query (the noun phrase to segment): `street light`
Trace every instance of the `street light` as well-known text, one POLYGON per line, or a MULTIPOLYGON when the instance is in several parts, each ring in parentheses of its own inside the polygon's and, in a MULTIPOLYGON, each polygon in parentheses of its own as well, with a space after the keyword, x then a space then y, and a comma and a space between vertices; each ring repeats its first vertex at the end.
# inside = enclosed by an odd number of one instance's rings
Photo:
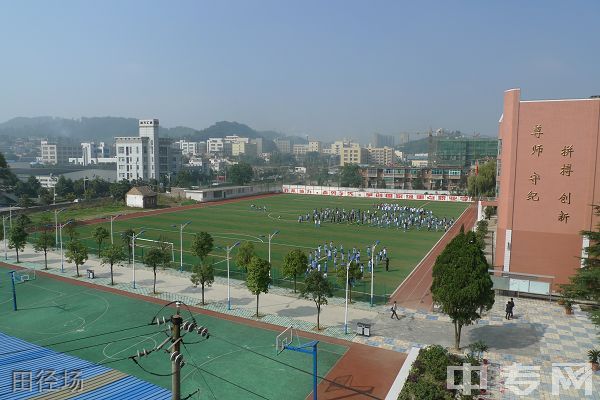
POLYGON ((57 228, 59 227, 58 220, 58 214, 66 210, 63 207, 62 209, 56 210, 54 210, 55 218, 55 246, 57 245, 59 241, 58 232, 59 229, 57 228))
POLYGON ((5 260, 8 260, 7 249, 7 243, 6 226, 6 222, 7 216, 2 216, 3 224, 3 232, 4 244, 5 260))
POLYGON ((183 229, 191 223, 193 221, 186 221, 185 223, 178 225, 173 225, 171 226, 175 228, 179 226, 180 230, 180 267, 179 271, 182 272, 183 270, 183 229))
POLYGON ((91 180, 87 177, 84 177, 83 180, 83 185, 84 192, 83 194, 85 198, 86 186, 86 181, 87 181, 91 180))
POLYGON ((111 241, 111 245, 114 244, 113 235, 113 221, 120 216, 121 216, 121 214, 117 214, 117 215, 106 217, 110 219, 110 231, 111 241))
MULTIPOLYGON (((231 310, 231 306, 230 285, 230 254, 231 250, 232 250, 240 244, 239 240, 238 242, 237 242, 230 246, 225 248, 227 255, 227 298, 228 310, 231 310)), ((218 247, 222 250, 224 248, 218 247)))
POLYGON ((375 269, 374 259, 375 247, 381 242, 378 240, 372 245, 371 254, 371 277, 370 306, 373 307, 374 287, 374 267, 375 269))
POLYGON ((348 303, 349 275, 349 270, 351 263, 352 262, 348 262, 346 266, 346 276, 345 297, 345 304, 344 325, 344 330, 345 334, 348 334, 348 303))
POLYGON ((133 234, 132 237, 132 281, 134 290, 136 288, 135 281, 135 241, 138 236, 142 235, 145 231, 146 230, 142 230, 137 234, 133 234))
MULTIPOLYGON (((273 237, 277 235, 280 231, 278 230, 266 236, 268 236, 268 259, 270 265, 271 263, 271 241, 273 237)), ((271 267, 269 270, 269 277, 271 277, 271 267)), ((258 237, 265 237, 265 235, 261 235, 258 237)))
POLYGON ((62 231, 63 227, 64 227, 74 221, 70 220, 65 223, 60 225, 59 224, 60 242, 61 262, 61 273, 64 273, 64 255, 63 248, 62 231))

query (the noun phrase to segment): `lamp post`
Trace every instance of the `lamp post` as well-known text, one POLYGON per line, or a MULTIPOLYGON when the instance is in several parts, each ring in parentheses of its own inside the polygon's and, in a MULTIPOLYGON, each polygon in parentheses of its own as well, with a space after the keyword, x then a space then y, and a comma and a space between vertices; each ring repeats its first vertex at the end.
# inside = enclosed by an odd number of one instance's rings
POLYGON ((118 218, 122 214, 118 214, 116 215, 107 217, 110 219, 110 231, 111 241, 111 245, 114 244, 113 233, 113 221, 118 218))
MULTIPOLYGON (((271 241, 273 237, 277 235, 280 231, 278 230, 271 234, 267 235, 268 239, 268 259, 270 265, 271 263, 271 241)), ((269 270, 269 277, 271 277, 271 267, 269 270)), ((261 235, 258 237, 265 237, 265 235, 261 235)))
POLYGON ((186 221, 185 223, 178 225, 172 225, 172 227, 178 227, 179 225, 180 231, 180 267, 179 271, 182 272, 183 270, 183 229, 191 223, 193 221, 186 221))
POLYGON ((60 225, 59 226, 60 245, 61 259, 61 273, 64 273, 64 254, 63 249, 62 230, 63 228, 72 222, 72 220, 70 220, 65 223, 60 225))
POLYGON ((348 334, 348 300, 349 278, 349 274, 350 262, 348 262, 346 266, 346 275, 345 296, 345 304, 344 325, 344 330, 345 334, 348 334))
POLYGON ((83 194, 85 198, 86 186, 86 181, 87 181, 91 180, 87 177, 84 177, 83 180, 83 185, 84 192, 83 194))
POLYGON ((54 210, 55 218, 55 244, 57 245, 59 241, 58 232, 59 228, 58 230, 59 223, 58 225, 58 214, 66 210, 63 208, 59 210, 54 210))
POLYGON ((230 285, 230 254, 231 250, 232 250, 240 244, 239 240, 238 242, 237 242, 230 246, 225 248, 227 255, 227 298, 228 310, 231 310, 231 306, 230 285))
POLYGON ((6 226, 6 222, 7 216, 2 216, 3 222, 3 232, 4 244, 5 260, 8 260, 7 249, 7 243, 6 226))
POLYGON ((378 240, 372 245, 371 254, 371 278, 370 299, 370 306, 373 307, 374 289, 374 267, 375 269, 374 260, 374 254, 376 246, 378 245, 380 241, 378 240))
POLYGON ((143 230, 137 234, 133 234, 132 237, 132 282, 134 290, 136 288, 135 279, 135 241, 138 236, 142 235, 145 231, 143 230))

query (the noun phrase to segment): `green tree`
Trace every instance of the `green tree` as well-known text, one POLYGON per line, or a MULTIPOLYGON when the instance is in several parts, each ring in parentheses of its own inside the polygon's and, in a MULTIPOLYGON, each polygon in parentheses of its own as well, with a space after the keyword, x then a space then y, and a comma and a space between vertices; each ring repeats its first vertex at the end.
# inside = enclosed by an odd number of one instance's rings
POLYGON ((128 264, 131 264, 132 260, 132 250, 133 252, 132 243, 132 239, 135 234, 135 230, 130 227, 129 226, 121 235, 121 239, 123 244, 126 248, 128 253, 128 264))
POLYGON ((358 264, 354 260, 348 265, 347 263, 346 267, 340 266, 336 272, 338 283, 343 286, 344 290, 346 285, 346 276, 348 275, 348 296, 349 298, 348 300, 351 304, 352 300, 352 289, 354 282, 362 279, 363 275, 358 264), (346 268, 348 268, 348 274, 346 274, 346 268))
POLYGON ((205 286, 209 287, 213 284, 214 280, 214 268, 212 263, 205 264, 201 263, 194 266, 192 271, 191 280, 196 288, 199 284, 201 287, 202 305, 206 304, 205 303, 204 298, 204 294, 205 286))
POLYGON ((468 194, 471 196, 476 196, 491 197, 495 196, 496 186, 496 161, 492 160, 487 162, 480 167, 479 172, 475 175, 468 176, 467 184, 468 194))
POLYGON ((69 193, 73 193, 73 182, 71 179, 67 179, 64 175, 60 175, 55 185, 55 189, 57 196, 64 197, 68 195, 69 193))
MULTIPOLYGON (((583 267, 577 269, 574 274, 569 279, 569 284, 565 284, 560 287, 563 296, 567 299, 578 299, 600 303, 600 223, 594 231, 583 231, 581 234, 589 240, 589 245, 585 248, 586 256, 582 260, 583 267)), ((600 326, 600 310, 593 309, 592 314, 592 321, 598 326, 600 326)), ((593 211, 596 216, 600 216, 600 205, 593 205, 593 211)))
POLYGON ((477 222, 476 227, 476 234, 478 242, 482 248, 484 251, 485 249, 485 238, 486 238, 489 231, 488 226, 488 221, 486 220, 481 220, 477 222))
POLYGON ((83 265, 88 259, 88 250, 86 246, 79 240, 72 239, 67 246, 66 257, 67 262, 76 264, 76 273, 77 277, 80 277, 79 266, 83 265))
POLYGON ((18 264, 20 262, 19 257, 19 252, 24 250, 27 240, 28 234, 25 228, 22 224, 17 223, 12 226, 9 232, 8 243, 8 248, 15 249, 17 261, 18 264))
POLYGON ((317 330, 320 330, 320 314, 322 305, 327 305, 327 298, 333 296, 333 285, 320 271, 312 270, 305 279, 305 284, 301 291, 301 296, 304 298, 309 299, 314 301, 317 308, 317 330))
POLYGON ((24 194, 20 196, 18 203, 19 207, 26 208, 28 208, 32 206, 33 205, 33 201, 31 199, 27 194, 24 194))
POLYGON ((31 225, 31 219, 25 214, 19 214, 19 215, 16 219, 16 223, 26 229, 31 225))
POLYGON ((462 326, 469 325, 481 317, 480 310, 490 310, 494 303, 494 297, 493 284, 488 271, 489 266, 482 250, 478 243, 474 232, 464 233, 464 227, 462 227, 460 233, 451 241, 437 258, 433 270, 433 279, 431 290, 433 301, 441 307, 442 311, 450 317, 454 325, 455 335, 455 348, 460 350, 460 341, 462 326))
POLYGON ((252 258, 256 256, 254 244, 252 242, 246 241, 240 245, 237 253, 235 258, 235 262, 242 270, 247 271, 252 258))
POLYGON ((248 274, 247 272, 246 284, 251 293, 256 296, 256 316, 258 319, 259 313, 259 297, 261 293, 268 293, 268 288, 271 283, 270 270, 270 263, 266 260, 260 258, 254 255, 247 267, 248 274))
POLYGON ((39 195, 40 203, 43 205, 47 205, 52 204, 54 200, 54 196, 52 192, 46 188, 41 188, 40 191, 39 195))
POLYGON ((246 163, 240 162, 240 163, 233 165, 229 168, 228 175, 229 179, 236 185, 244 185, 248 183, 252 180, 253 176, 253 171, 251 166, 246 163))
POLYGON ((64 229, 65 233, 69 239, 70 243, 71 242, 78 238, 79 234, 80 233, 76 230, 79 224, 77 221, 73 220, 68 224, 64 227, 64 229))
POLYGON ((113 272, 113 266, 122 262, 127 259, 127 255, 122 245, 112 244, 100 252, 102 265, 109 265, 110 269, 111 285, 114 285, 113 272))
POLYGON ((157 267, 168 267, 171 262, 171 258, 170 251, 168 248, 161 246, 155 246, 150 249, 144 256, 144 262, 146 266, 152 268, 153 272, 153 293, 156 294, 156 287, 157 267))
POLYGON ((488 207, 485 207, 484 212, 485 218, 488 220, 490 220, 492 215, 494 214, 494 207, 490 206, 486 206, 488 207))
POLYGON ((111 183, 109 187, 109 193, 115 200, 120 201, 124 201, 127 193, 131 188, 132 186, 130 182, 124 179, 118 182, 111 183))
POLYGON ((104 240, 110 237, 110 233, 106 228, 101 226, 97 226, 92 232, 92 236, 96 242, 98 246, 98 255, 102 254, 101 253, 101 247, 104 240))
POLYGON ((308 263, 308 259, 306 254, 302 250, 298 249, 294 249, 287 254, 284 258, 282 269, 284 276, 287 277, 292 278, 294 282, 294 293, 296 293, 296 286, 297 276, 300 275, 306 271, 308 263))
POLYGON ((46 270, 48 269, 47 254, 49 249, 53 248, 55 245, 55 236, 54 232, 49 231, 46 227, 48 225, 44 225, 43 229, 38 235, 34 243, 34 250, 37 252, 43 252, 44 254, 45 267, 43 268, 46 270))
POLYGON ((192 253, 200 259, 202 264, 204 260, 213 249, 214 247, 214 241, 212 237, 209 233, 203 231, 195 234, 191 247, 192 253))
POLYGON ((340 167, 340 185, 343 187, 352 187, 357 188, 362 186, 362 177, 360 167, 356 164, 350 164, 340 167))

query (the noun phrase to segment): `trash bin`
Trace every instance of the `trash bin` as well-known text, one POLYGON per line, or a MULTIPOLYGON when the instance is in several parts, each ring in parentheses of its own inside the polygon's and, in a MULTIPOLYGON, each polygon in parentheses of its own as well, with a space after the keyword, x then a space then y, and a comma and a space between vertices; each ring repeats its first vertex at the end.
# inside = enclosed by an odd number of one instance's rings
POLYGON ((371 325, 370 323, 358 322, 357 325, 357 333, 358 335, 370 337, 370 333, 371 325))
POLYGON ((94 279, 95 273, 94 275, 94 270, 88 269, 87 270, 87 274, 89 279, 94 279))

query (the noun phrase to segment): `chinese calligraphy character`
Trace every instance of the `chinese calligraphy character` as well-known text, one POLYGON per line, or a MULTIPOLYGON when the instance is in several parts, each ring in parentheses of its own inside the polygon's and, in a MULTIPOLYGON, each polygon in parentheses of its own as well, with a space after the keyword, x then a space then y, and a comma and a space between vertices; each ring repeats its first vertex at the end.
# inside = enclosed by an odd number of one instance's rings
POLYGON ((583 387, 585 396, 591 396, 593 388, 592 377, 593 373, 589 364, 581 363, 552 363, 552 396, 560 396, 560 389, 570 390, 571 386, 575 390, 581 390, 583 387))
POLYGON ((505 382, 505 386, 514 393, 519 396, 527 396, 537 389, 540 384, 540 366, 526 366, 516 363, 509 366, 503 367, 501 371, 502 375, 506 377, 505 382))
POLYGON ((64 387, 69 388, 72 392, 79 391, 83 390, 82 371, 80 370, 65 370, 64 375, 64 387))
POLYGON ((542 129, 542 125, 541 124, 537 124, 534 129, 530 134, 535 136, 535 137, 539 139, 541 135, 543 135, 542 129))
POLYGON ((55 375, 55 371, 50 369, 46 370, 42 369, 37 372, 35 379, 36 383, 38 386, 40 392, 57 390, 58 386, 58 380, 55 375))
POLYGON ((574 152, 573 147, 573 145, 568 145, 570 146, 564 146, 562 150, 561 149, 561 154, 563 157, 567 157, 567 155, 570 159, 573 152, 574 152))
POLYGON ((32 391, 33 387, 32 386, 32 371, 12 371, 12 388, 13 392, 22 391, 32 391))
POLYGON ((535 186, 537 183, 537 181, 541 179, 539 173, 538 175, 535 171, 529 178, 529 179, 535 186))
POLYGON ((543 145, 539 144, 536 144, 532 146, 532 151, 531 155, 535 154, 539 157, 540 155, 543 151, 543 145))
POLYGON ((563 164, 563 165, 561 168, 560 174, 564 176, 571 176, 571 173, 573 173, 572 166, 571 164, 563 164))
POLYGON ((563 192, 563 193, 559 198, 560 202, 564 204, 571 204, 571 193, 569 192, 567 193, 563 192))
POLYGON ((565 212, 561 211, 558 216, 558 220, 559 222, 563 222, 567 223, 570 216, 568 213, 563 213, 565 212))
POLYGON ((526 200, 539 201, 539 199, 538 192, 529 191, 529 194, 528 192, 526 200))

